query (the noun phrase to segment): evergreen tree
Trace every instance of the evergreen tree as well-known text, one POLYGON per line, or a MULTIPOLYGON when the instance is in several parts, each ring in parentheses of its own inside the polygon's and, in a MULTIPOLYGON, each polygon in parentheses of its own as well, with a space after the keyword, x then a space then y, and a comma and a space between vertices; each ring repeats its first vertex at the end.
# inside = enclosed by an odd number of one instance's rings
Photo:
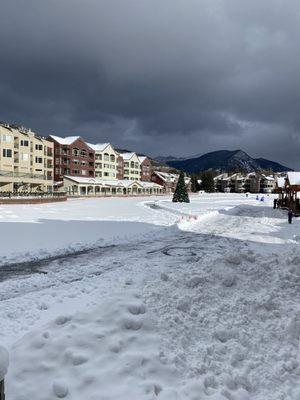
POLYGON ((206 171, 201 174, 202 185, 202 189, 207 192, 214 192, 215 190, 213 175, 213 173, 209 171, 206 171))
POLYGON ((191 180, 191 191, 194 193, 198 192, 200 189, 200 187, 198 181, 198 177, 196 175, 192 175, 191 180))
POLYGON ((180 172, 179 178, 177 184, 176 189, 173 196, 173 202, 183 202, 190 203, 189 198, 186 187, 184 177, 184 173, 182 172, 180 172))

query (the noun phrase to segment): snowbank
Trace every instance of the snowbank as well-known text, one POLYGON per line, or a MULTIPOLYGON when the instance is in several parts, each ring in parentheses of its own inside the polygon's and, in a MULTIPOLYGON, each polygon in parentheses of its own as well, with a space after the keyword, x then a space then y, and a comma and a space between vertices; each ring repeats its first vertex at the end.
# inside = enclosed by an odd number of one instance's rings
MULTIPOLYGON (((134 241, 131 229, 124 242, 78 255, 55 260, 22 278, 16 277, 0 283, 0 318, 1 322, 0 341, 9 347, 11 361, 7 379, 8 398, 14 400, 45 400, 57 398, 99 400, 267 400, 298 400, 300 396, 300 362, 299 355, 300 333, 300 284, 299 219, 289 226, 284 212, 272 209, 272 204, 258 202, 235 195, 207 195, 193 198, 189 205, 173 205, 163 200, 163 205, 174 210, 153 210, 142 205, 139 199, 118 211, 119 201, 110 205, 110 221, 103 219, 97 207, 101 202, 87 202, 93 210, 80 210, 77 202, 68 205, 66 214, 70 215, 70 205, 83 221, 86 213, 91 219, 94 212, 96 222, 115 225, 146 224, 150 229, 134 241), (179 229, 161 229, 178 221, 179 212, 198 215, 198 220, 179 224, 179 229), (15 345, 10 343, 35 328, 15 345)), ((67 223, 60 209, 60 221, 67 223)), ((51 220, 49 209, 46 219, 51 220)))
POLYGON ((63 314, 41 331, 28 335, 12 348, 12 367, 7 377, 7 397, 12 400, 22 399, 39 400, 65 398, 74 400, 119 399, 139 400, 156 398, 163 391, 167 391, 177 377, 175 370, 165 365, 159 354, 159 342, 152 322, 149 318, 146 307, 138 296, 129 293, 114 296, 100 303, 100 307, 92 312, 72 315, 63 314))

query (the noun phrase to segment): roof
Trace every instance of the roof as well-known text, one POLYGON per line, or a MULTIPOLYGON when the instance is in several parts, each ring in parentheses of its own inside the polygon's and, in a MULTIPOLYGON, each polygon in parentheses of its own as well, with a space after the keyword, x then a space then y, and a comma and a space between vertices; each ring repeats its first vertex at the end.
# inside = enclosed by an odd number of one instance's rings
POLYGON ((275 178, 272 176, 267 176, 263 174, 262 176, 265 180, 270 181, 275 181, 275 178))
MULTIPOLYGON (((179 177, 179 175, 177 174, 169 173, 158 171, 154 171, 155 174, 161 178, 164 182, 173 183, 177 181, 179 177)), ((190 177, 186 177, 184 178, 185 184, 188 184, 190 182, 191 178, 190 177)))
POLYGON ((300 187, 300 172, 288 172, 287 175, 288 181, 290 185, 295 186, 293 185, 297 186, 299 185, 300 187))
POLYGON ((138 156, 139 159, 141 163, 147 159, 147 157, 145 156, 138 156))
POLYGON ((124 160, 129 160, 137 153, 131 152, 129 153, 120 153, 124 160))
POLYGON ((279 177, 277 180, 277 184, 278 188, 279 188, 283 189, 285 186, 285 179, 287 178, 283 177, 279 177))
POLYGON ((94 151, 98 151, 102 152, 104 149, 110 145, 110 143, 102 143, 94 144, 88 143, 86 144, 94 150, 94 151))
POLYGON ((173 182, 178 179, 179 175, 177 174, 168 173, 159 171, 154 171, 154 173, 158 176, 165 182, 173 182))
POLYGON ((69 145, 73 143, 77 140, 81 138, 80 136, 71 136, 63 138, 58 136, 53 135, 49 135, 49 137, 50 137, 57 142, 62 145, 69 145))
POLYGON ((162 188, 162 186, 152 182, 135 181, 129 180, 106 180, 99 178, 78 177, 72 176, 64 176, 64 178, 68 179, 80 184, 88 184, 104 186, 108 187, 112 186, 117 187, 129 187, 135 184, 139 185, 140 187, 147 188, 151 188, 157 187, 162 188))

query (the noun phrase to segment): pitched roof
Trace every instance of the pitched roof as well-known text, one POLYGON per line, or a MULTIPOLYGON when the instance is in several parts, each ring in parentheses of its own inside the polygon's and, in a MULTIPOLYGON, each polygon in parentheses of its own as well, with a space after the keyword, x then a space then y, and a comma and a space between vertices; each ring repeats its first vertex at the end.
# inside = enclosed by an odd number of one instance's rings
POLYGON ((80 136, 71 136, 63 138, 58 136, 53 135, 49 135, 51 138, 57 142, 62 145, 69 145, 73 143, 77 140, 81 138, 80 136))
POLYGON ((88 143, 86 144, 94 150, 94 151, 98 151, 102 152, 104 149, 110 145, 110 143, 102 143, 94 144, 88 143))
POLYGON ((278 188, 279 188, 283 189, 285 186, 285 179, 287 178, 283 177, 279 177, 277 180, 277 184, 278 188))
POLYGON ((106 180, 99 178, 80 177, 72 176, 67 176, 67 175, 63 177, 67 179, 68 179, 80 184, 92 184, 109 187, 109 186, 120 187, 129 187, 135 184, 139 185, 140 187, 147 188, 151 188, 157 187, 162 188, 162 186, 152 182, 135 181, 129 180, 106 180))
POLYGON ((173 182, 177 180, 179 176, 178 174, 166 173, 167 172, 155 171, 153 172, 158 176, 165 182, 173 182))
POLYGON ((137 153, 131 152, 129 153, 120 153, 124 160, 129 160, 137 153))
POLYGON ((141 163, 147 159, 147 157, 145 156, 138 156, 139 159, 141 163))
POLYGON ((300 172, 288 172, 287 175, 288 180, 290 185, 299 185, 300 187, 300 172))

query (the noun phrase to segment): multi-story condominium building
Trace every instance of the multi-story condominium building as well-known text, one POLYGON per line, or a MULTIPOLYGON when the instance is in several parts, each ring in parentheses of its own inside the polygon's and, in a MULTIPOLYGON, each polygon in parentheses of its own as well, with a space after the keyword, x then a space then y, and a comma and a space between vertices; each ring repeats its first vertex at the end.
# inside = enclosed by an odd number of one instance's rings
POLYGON ((141 181, 146 181, 151 182, 152 166, 151 162, 148 157, 144 156, 138 156, 139 160, 140 160, 141 172, 141 181))
POLYGON ((127 180, 135 180, 140 181, 141 179, 141 163, 136 153, 132 152, 128 153, 122 153, 120 154, 122 157, 124 161, 124 179, 127 180))
POLYGON ((276 185, 276 181, 275 176, 267 176, 259 172, 253 172, 244 176, 239 173, 236 173, 229 176, 227 172, 214 178, 215 186, 216 191, 221 192, 227 192, 240 193, 244 192, 257 193, 271 193, 275 191, 276 185))
POLYGON ((71 176, 88 177, 94 177, 95 171, 95 151, 79 136, 74 136, 62 138, 54 135, 50 135, 49 138, 54 144, 54 180, 57 182, 62 182, 65 175, 71 176))
POLYGON ((53 143, 27 129, 13 125, 0 124, 0 191, 52 191, 53 187, 53 143))
MULTIPOLYGON (((118 173, 119 165, 118 158, 119 160, 119 155, 109 143, 101 144, 96 144, 96 145, 88 143, 88 144, 95 152, 95 177, 101 178, 107 180, 117 179, 118 173)), ((118 178, 121 179, 123 178, 118 178)))

